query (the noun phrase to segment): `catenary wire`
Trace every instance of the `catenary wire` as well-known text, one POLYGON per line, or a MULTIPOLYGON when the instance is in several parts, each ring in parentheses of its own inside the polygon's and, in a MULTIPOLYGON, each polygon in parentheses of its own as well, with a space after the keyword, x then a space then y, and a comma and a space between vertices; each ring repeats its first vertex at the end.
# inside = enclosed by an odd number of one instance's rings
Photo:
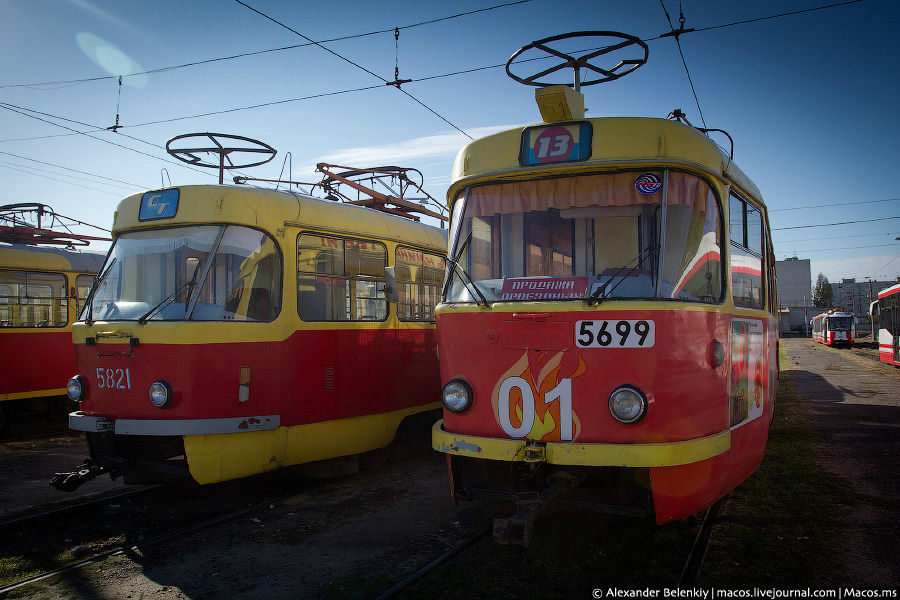
POLYGON ((871 219, 850 221, 821 224, 795 226, 789 227, 773 228, 772 231, 787 230, 811 228, 819 227, 834 226, 850 224, 863 223, 899 219, 900 219, 899 215, 894 217, 887 217, 871 219))
POLYGON ((96 174, 44 161, 4 151, 0 151, 0 154, 6 155, 20 159, 38 163, 74 172, 92 176, 96 178, 102 179, 127 185, 140 188, 145 188, 145 186, 96 174))
MULTIPOLYGON (((171 66, 124 74, 121 75, 125 77, 163 72, 189 67, 269 53, 311 46, 321 43, 327 43, 347 40, 388 33, 393 33, 395 29, 405 30, 475 14, 527 3, 535 0, 517 0, 500 4, 401 26, 319 40, 315 42, 311 41, 306 43, 248 52, 227 56, 195 61, 171 66)), ((87 78, 24 84, 14 84, 0 85, 0 89, 19 87, 33 87, 62 84, 77 84, 100 80, 115 79, 119 75, 110 75, 87 78)))
MULTIPOLYGON (((336 57, 360 69, 374 77, 380 80, 385 84, 390 85, 389 81, 376 73, 317 42, 287 25, 249 5, 241 0, 234 0, 238 3, 255 13, 303 38, 336 57)), ((470 139, 474 139, 462 129, 458 126, 414 96, 397 84, 397 89, 405 95, 427 110, 452 127, 470 139)))
POLYGON ((2 162, 0 162, 0 167, 9 169, 30 175, 44 178, 64 183, 68 185, 84 188, 117 196, 121 196, 121 193, 114 192, 93 187, 73 182, 26 170, 22 168, 18 168, 2 162))
MULTIPOLYGON (((707 126, 705 120, 696 90, 680 44, 679 33, 673 36, 680 56, 691 88, 700 117, 705 129, 707 126)), ((670 16, 664 4, 663 0, 660 0, 660 4, 663 9, 668 22, 670 26, 670 31, 675 31, 675 29, 670 16)), ((683 14, 682 12, 680 28, 683 28, 683 14)))
POLYGON ((852 205, 898 201, 900 198, 890 198, 886 199, 852 202, 846 202, 831 204, 814 205, 808 206, 787 208, 775 209, 768 209, 768 213, 783 211, 798 210, 815 208, 834 207, 852 205))
MULTIPOLYGON (((125 77, 165 72, 222 61, 232 60, 251 56, 288 50, 315 45, 314 43, 303 43, 195 61, 121 75, 125 77)), ((862 2, 866 0, 850 0, 845 2, 831 4, 723 24, 693 29, 684 33, 690 33, 730 27, 766 20, 827 9, 862 2)), ((56 85, 63 87, 84 83, 103 80, 115 79, 120 75, 108 75, 75 79, 19 84, 10 84, 0 85, 0 89, 20 87, 37 88, 41 86, 56 85)), ((481 12, 529 2, 534 0, 523 0, 519 2, 511 2, 427 21, 396 27, 401 30, 481 12)), ((393 32, 395 28, 387 28, 374 31, 319 40, 318 43, 328 43, 393 32)), ((668 36, 664 34, 642 39, 646 42, 658 40, 668 36)), ((453 73, 458 74, 493 68, 496 66, 489 66, 453 73)), ((450 76, 450 74, 418 79, 417 81, 434 78, 450 76)), ((545 60, 550 57, 541 57, 533 60, 545 60)), ((40 138, 22 138, 27 140, 40 138)), ((6 141, 21 141, 19 140, 2 140, 6 141)))
MULTIPOLYGON (((874 233, 870 233, 839 236, 828 235, 828 240, 840 239, 844 239, 864 237, 872 237, 876 235, 896 235, 896 232, 878 232, 874 233)), ((789 240, 779 239, 779 244, 790 244, 813 241, 821 242, 823 238, 821 236, 816 238, 807 238, 795 240, 787 239, 789 240)))
POLYGON ((26 164, 21 164, 10 162, 0 160, 0 165, 18 168, 19 169, 27 169, 39 173, 43 173, 90 183, 118 188, 132 189, 134 187, 146 187, 144 186, 137 186, 125 185, 117 183, 112 183, 104 181, 98 181, 96 178, 92 179, 66 173, 62 173, 55 171, 26 164))
MULTIPOLYGON (((138 150, 115 142, 91 135, 87 132, 81 132, 61 124, 50 121, 36 116, 24 111, 13 108, 9 105, 4 104, 0 104, 0 108, 26 116, 85 136, 102 142, 128 150, 135 153, 168 163, 193 170, 207 175, 216 176, 215 174, 210 173, 179 163, 138 150)), ((146 143, 150 143, 143 140, 138 140, 146 143)))

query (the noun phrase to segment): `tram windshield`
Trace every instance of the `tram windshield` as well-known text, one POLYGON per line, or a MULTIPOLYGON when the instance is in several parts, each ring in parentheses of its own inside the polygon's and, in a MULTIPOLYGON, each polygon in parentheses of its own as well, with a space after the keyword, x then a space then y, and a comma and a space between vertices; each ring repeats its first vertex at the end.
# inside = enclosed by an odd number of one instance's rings
POLYGON ((828 329, 832 331, 847 331, 851 329, 852 325, 852 317, 847 316, 843 317, 830 317, 827 319, 828 323, 828 329))
POLYGON ((474 186, 463 190, 455 202, 451 238, 451 269, 444 300, 448 302, 479 302, 479 291, 488 301, 551 300, 582 298, 654 298, 711 303, 721 302, 723 292, 721 256, 721 218, 717 198, 705 181, 682 172, 659 170, 580 175, 474 186))
POLYGON ((123 320, 272 321, 281 308, 281 257, 272 238, 259 230, 233 225, 202 225, 133 232, 119 236, 111 249, 91 299, 82 312, 81 319, 115 321, 123 320))

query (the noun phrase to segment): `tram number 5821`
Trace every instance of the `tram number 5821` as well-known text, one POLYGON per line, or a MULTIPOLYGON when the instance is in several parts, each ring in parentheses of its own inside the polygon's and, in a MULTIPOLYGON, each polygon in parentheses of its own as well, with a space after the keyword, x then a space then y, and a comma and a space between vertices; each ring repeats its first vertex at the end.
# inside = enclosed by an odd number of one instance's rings
POLYGON ((604 321, 578 321, 575 325, 575 339, 577 347, 584 348, 649 348, 655 345, 655 323, 651 320, 628 320, 604 321))

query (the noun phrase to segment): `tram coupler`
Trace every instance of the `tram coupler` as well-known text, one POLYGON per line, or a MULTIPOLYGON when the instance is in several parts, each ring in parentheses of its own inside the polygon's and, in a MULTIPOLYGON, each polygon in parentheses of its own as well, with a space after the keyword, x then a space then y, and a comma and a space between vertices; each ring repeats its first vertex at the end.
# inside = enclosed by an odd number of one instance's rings
POLYGON ((540 492, 523 492, 517 493, 515 498, 516 512, 513 516, 495 518, 493 522, 493 538, 496 543, 503 544, 516 544, 528 547, 534 521, 549 504, 562 492, 575 487, 579 484, 579 479, 567 473, 560 472, 552 475, 553 482, 540 492))
POLYGON ((115 478, 123 474, 126 469, 125 463, 118 463, 102 465, 97 464, 87 458, 83 463, 77 466, 70 472, 55 473, 50 480, 50 485, 59 491, 70 492, 74 491, 83 484, 103 474, 109 473, 111 477, 115 478))

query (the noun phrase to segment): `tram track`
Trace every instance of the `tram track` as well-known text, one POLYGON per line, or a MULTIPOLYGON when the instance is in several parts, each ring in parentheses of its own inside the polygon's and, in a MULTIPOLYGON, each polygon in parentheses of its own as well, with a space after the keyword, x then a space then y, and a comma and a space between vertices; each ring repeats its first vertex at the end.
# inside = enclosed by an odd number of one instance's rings
MULTIPOLYGON (((157 545, 218 525, 233 521, 241 517, 277 504, 298 498, 330 483, 324 481, 303 487, 301 490, 264 500, 243 508, 142 540, 134 544, 121 544, 98 553, 88 558, 55 569, 49 570, 0 586, 0 598, 6 597, 12 591, 98 563, 114 557, 141 551, 149 547, 157 545)), ((48 511, 48 512, 0 523, 0 527, 16 523, 21 523, 36 517, 47 516, 52 513, 58 515, 62 511, 48 511)), ((107 502, 112 498, 135 494, 122 494, 118 496, 102 498, 92 502, 79 504, 76 508, 84 508, 88 505, 107 502)), ((139 491, 143 492, 155 490, 164 486, 153 486, 139 491)))

